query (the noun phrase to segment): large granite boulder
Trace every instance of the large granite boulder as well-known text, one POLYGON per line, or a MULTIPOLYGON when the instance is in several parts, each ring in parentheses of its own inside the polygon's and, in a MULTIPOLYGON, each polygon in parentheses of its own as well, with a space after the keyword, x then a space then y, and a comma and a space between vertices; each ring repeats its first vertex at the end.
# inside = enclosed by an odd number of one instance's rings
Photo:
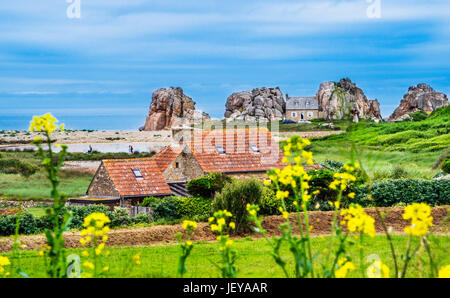
POLYGON ((368 100, 363 91, 347 78, 343 78, 338 82, 323 82, 320 86, 316 96, 319 103, 319 111, 323 112, 324 118, 329 120, 334 119, 352 118, 355 121, 359 121, 359 119, 371 119, 377 122, 382 119, 381 115, 379 102, 376 100, 368 100))
POLYGON ((229 121, 241 120, 244 121, 263 121, 282 120, 286 108, 286 104, 281 91, 278 87, 274 88, 264 88, 258 88, 251 91, 246 91, 235 93, 228 97, 226 104, 225 118, 229 121))
POLYGON ((209 115, 200 111, 195 109, 195 102, 189 97, 184 94, 182 88, 179 87, 175 88, 172 87, 168 88, 162 88, 155 91, 152 96, 152 102, 150 108, 149 114, 144 125, 143 130, 148 131, 153 131, 164 130, 185 125, 189 125, 198 122, 211 120, 210 119, 209 115))
POLYGON ((409 118, 409 114, 419 111, 430 113, 439 108, 448 105, 448 99, 445 94, 440 92, 436 92, 433 88, 426 84, 421 83, 416 86, 411 86, 408 91, 404 96, 399 106, 390 117, 388 121, 400 121, 409 118))

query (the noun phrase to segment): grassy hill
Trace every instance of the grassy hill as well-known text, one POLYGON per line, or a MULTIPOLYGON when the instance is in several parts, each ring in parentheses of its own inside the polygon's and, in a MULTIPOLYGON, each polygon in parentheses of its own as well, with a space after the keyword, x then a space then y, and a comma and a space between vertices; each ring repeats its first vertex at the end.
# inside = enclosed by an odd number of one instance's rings
POLYGON ((450 105, 437 110, 423 120, 419 121, 406 121, 390 123, 383 122, 378 124, 373 122, 364 121, 360 123, 351 125, 347 129, 345 134, 333 135, 314 140, 313 144, 311 149, 319 162, 329 159, 345 162, 349 160, 349 150, 353 145, 357 148, 362 161, 371 165, 369 172, 386 171, 401 167, 410 172, 411 177, 431 178, 437 171, 436 166, 443 154, 447 154, 450 146, 450 105))

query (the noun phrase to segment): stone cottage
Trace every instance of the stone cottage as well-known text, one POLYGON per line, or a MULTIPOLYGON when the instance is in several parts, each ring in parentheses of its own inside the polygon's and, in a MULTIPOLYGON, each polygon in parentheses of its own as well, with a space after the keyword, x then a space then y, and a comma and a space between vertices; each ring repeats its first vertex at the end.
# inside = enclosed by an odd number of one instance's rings
POLYGON ((221 173, 238 178, 256 177, 261 178, 265 176, 266 171, 275 168, 283 168, 282 160, 284 156, 278 145, 267 129, 236 129, 234 130, 205 130, 193 131, 189 140, 183 139, 183 144, 179 146, 168 146, 152 158, 148 158, 117 160, 104 160, 99 167, 87 191, 87 195, 93 199, 116 200, 117 205, 127 207, 138 204, 146 197, 161 197, 174 195, 187 196, 185 185, 189 181, 209 173, 221 173))
POLYGON ((320 118, 319 108, 318 101, 315 97, 288 97, 287 95, 286 102, 286 120, 291 120, 297 122, 300 120, 309 120, 313 119, 320 118))

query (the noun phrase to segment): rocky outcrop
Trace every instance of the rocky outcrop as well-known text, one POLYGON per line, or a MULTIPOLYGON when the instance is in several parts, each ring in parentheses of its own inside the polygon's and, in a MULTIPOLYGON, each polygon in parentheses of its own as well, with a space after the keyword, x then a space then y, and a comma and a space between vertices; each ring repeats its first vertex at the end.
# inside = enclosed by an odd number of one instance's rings
POLYGON ((266 88, 264 87, 242 92, 234 93, 227 99, 225 117, 229 121, 239 120, 246 121, 261 121, 282 120, 285 112, 286 106, 281 90, 278 87, 274 88, 266 88))
POLYGON ((195 102, 189 97, 184 94, 182 88, 175 88, 172 87, 168 88, 162 88, 155 91, 152 96, 152 101, 148 117, 142 130, 149 131, 155 131, 168 129, 179 126, 192 124, 197 122, 210 120, 209 115, 200 111, 195 109, 195 102))
POLYGON ((316 97, 319 103, 319 112, 323 112, 324 118, 329 120, 334 119, 341 119, 349 117, 355 121, 359 121, 359 119, 371 119, 377 122, 382 119, 381 115, 379 102, 376 100, 368 100, 363 91, 359 88, 350 79, 346 78, 341 80, 338 82, 325 82, 321 84, 317 93, 316 97))
POLYGON ((399 106, 390 117, 388 121, 399 121, 404 119, 409 118, 409 114, 419 111, 430 113, 439 108, 448 105, 448 98, 444 93, 436 92, 433 88, 426 84, 421 83, 416 86, 411 86, 408 91, 404 96, 399 106))

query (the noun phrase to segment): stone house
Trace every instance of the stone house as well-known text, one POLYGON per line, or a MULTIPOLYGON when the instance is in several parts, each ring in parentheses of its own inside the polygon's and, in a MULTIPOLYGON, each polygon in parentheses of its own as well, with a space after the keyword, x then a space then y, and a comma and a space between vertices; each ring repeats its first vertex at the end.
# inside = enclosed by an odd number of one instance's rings
POLYGON ((268 130, 259 129, 237 129, 235 130, 202 130, 192 133, 190 140, 183 139, 184 144, 177 146, 168 146, 151 158, 116 160, 106 160, 102 161, 87 191, 87 195, 92 199, 99 199, 116 200, 117 205, 127 207, 138 204, 146 197, 162 197, 175 195, 182 196, 187 196, 185 188, 187 182, 209 173, 222 173, 239 179, 252 177, 263 178, 269 169, 284 167, 281 161, 284 156, 277 143, 272 137, 268 130))
POLYGON ((321 118, 319 111, 319 107, 318 100, 314 97, 287 97, 286 101, 286 115, 285 120, 291 120, 297 122, 300 120, 309 120, 314 119, 321 118))

